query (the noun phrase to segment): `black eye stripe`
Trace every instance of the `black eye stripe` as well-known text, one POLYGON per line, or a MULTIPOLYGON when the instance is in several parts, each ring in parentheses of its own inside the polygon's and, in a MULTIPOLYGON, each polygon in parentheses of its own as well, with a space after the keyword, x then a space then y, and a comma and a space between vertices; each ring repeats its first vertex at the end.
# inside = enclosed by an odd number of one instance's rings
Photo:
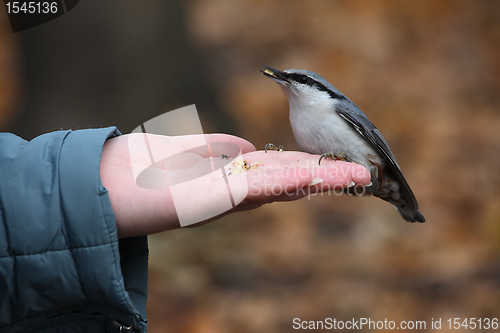
POLYGON ((316 81, 312 79, 306 75, 294 73, 289 73, 291 74, 287 74, 287 78, 293 81, 312 86, 315 82, 316 81))
POLYGON ((346 99, 346 97, 342 95, 340 95, 332 91, 327 88, 321 83, 317 81, 313 78, 304 74, 293 73, 289 73, 285 74, 284 72, 286 78, 292 81, 299 82, 297 83, 305 84, 312 87, 316 87, 318 90, 327 92, 332 98, 340 100, 341 99, 346 99))

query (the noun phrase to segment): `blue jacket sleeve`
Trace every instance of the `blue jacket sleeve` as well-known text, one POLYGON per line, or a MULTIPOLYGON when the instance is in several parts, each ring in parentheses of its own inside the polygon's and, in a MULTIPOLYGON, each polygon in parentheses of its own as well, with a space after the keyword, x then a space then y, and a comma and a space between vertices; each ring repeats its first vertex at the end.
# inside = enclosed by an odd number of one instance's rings
POLYGON ((146 323, 145 307, 147 284, 147 240, 145 236, 118 241, 115 218, 107 192, 100 181, 99 166, 103 143, 109 138, 120 135, 115 127, 109 128, 54 132, 40 136, 28 142, 12 134, 0 133, 0 331, 41 330, 59 329, 65 325, 73 325, 85 331, 107 331, 118 323, 125 326, 133 326, 137 332, 145 331, 146 323))

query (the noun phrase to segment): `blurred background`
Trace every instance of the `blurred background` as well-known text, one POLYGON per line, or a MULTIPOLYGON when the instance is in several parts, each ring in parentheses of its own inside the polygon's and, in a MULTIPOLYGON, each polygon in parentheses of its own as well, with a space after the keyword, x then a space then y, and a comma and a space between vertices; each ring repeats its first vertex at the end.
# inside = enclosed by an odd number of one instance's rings
POLYGON ((388 0, 312 1, 266 0, 110 1, 82 1, 66 15, 43 25, 13 35, 4 10, 0 10, 0 130, 14 133, 28 140, 49 131, 116 125, 124 134, 157 115, 190 104, 196 104, 205 133, 223 132, 241 136, 262 149, 267 142, 285 145, 286 150, 297 150, 288 120, 288 103, 280 88, 258 72, 262 63, 279 69, 298 68, 318 72, 355 102, 384 134, 417 198, 428 221, 424 224, 407 224, 390 205, 378 199, 318 195, 295 202, 270 204, 254 211, 232 215, 203 227, 175 230, 150 237, 149 299, 148 304, 149 332, 203 333, 291 332, 293 318, 308 320, 367 318, 374 320, 427 320, 427 332, 431 332, 430 319, 467 318, 500 318, 500 1, 406 1, 388 0))

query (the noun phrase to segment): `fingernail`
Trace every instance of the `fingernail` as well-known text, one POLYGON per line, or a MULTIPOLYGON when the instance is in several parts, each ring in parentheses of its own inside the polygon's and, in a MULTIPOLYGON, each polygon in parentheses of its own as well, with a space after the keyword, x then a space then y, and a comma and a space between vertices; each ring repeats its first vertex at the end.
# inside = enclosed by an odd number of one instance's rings
POLYGON ((311 183, 308 185, 311 186, 316 185, 323 182, 324 181, 320 178, 313 178, 311 183))
POLYGON ((351 180, 350 185, 349 183, 348 188, 350 188, 354 186, 355 186, 355 182, 351 180))

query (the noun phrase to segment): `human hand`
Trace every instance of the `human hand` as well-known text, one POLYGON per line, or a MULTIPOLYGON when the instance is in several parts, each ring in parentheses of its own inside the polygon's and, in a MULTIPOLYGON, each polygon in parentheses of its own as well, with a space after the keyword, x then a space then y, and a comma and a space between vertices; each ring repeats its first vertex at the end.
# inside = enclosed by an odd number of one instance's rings
POLYGON ((355 184, 369 184, 370 178, 368 170, 360 165, 344 162, 325 160, 318 166, 319 155, 291 151, 275 152, 256 151, 254 146, 246 140, 234 136, 221 134, 178 136, 171 137, 148 134, 130 134, 107 140, 104 146, 100 166, 101 181, 108 191, 115 215, 119 237, 128 237, 155 233, 180 227, 179 219, 170 186, 156 189, 143 188, 137 185, 137 175, 133 168, 145 169, 151 165, 151 157, 163 157, 176 156, 174 164, 166 167, 171 172, 167 183, 177 180, 171 177, 183 178, 199 166, 216 162, 222 157, 212 155, 212 160, 208 151, 193 151, 202 141, 213 147, 220 143, 230 143, 238 146, 243 155, 231 166, 226 166, 227 178, 208 175, 202 176, 196 186, 181 186, 187 207, 202 214, 210 211, 224 200, 228 201, 227 190, 224 195, 216 189, 229 182, 231 190, 235 197, 238 192, 245 194, 243 200, 220 215, 208 218, 195 225, 209 222, 231 213, 256 208, 269 202, 295 200, 310 194, 342 188, 355 184), (144 139, 148 141, 149 151, 145 151, 144 139), (251 169, 244 171, 243 160, 251 169))

